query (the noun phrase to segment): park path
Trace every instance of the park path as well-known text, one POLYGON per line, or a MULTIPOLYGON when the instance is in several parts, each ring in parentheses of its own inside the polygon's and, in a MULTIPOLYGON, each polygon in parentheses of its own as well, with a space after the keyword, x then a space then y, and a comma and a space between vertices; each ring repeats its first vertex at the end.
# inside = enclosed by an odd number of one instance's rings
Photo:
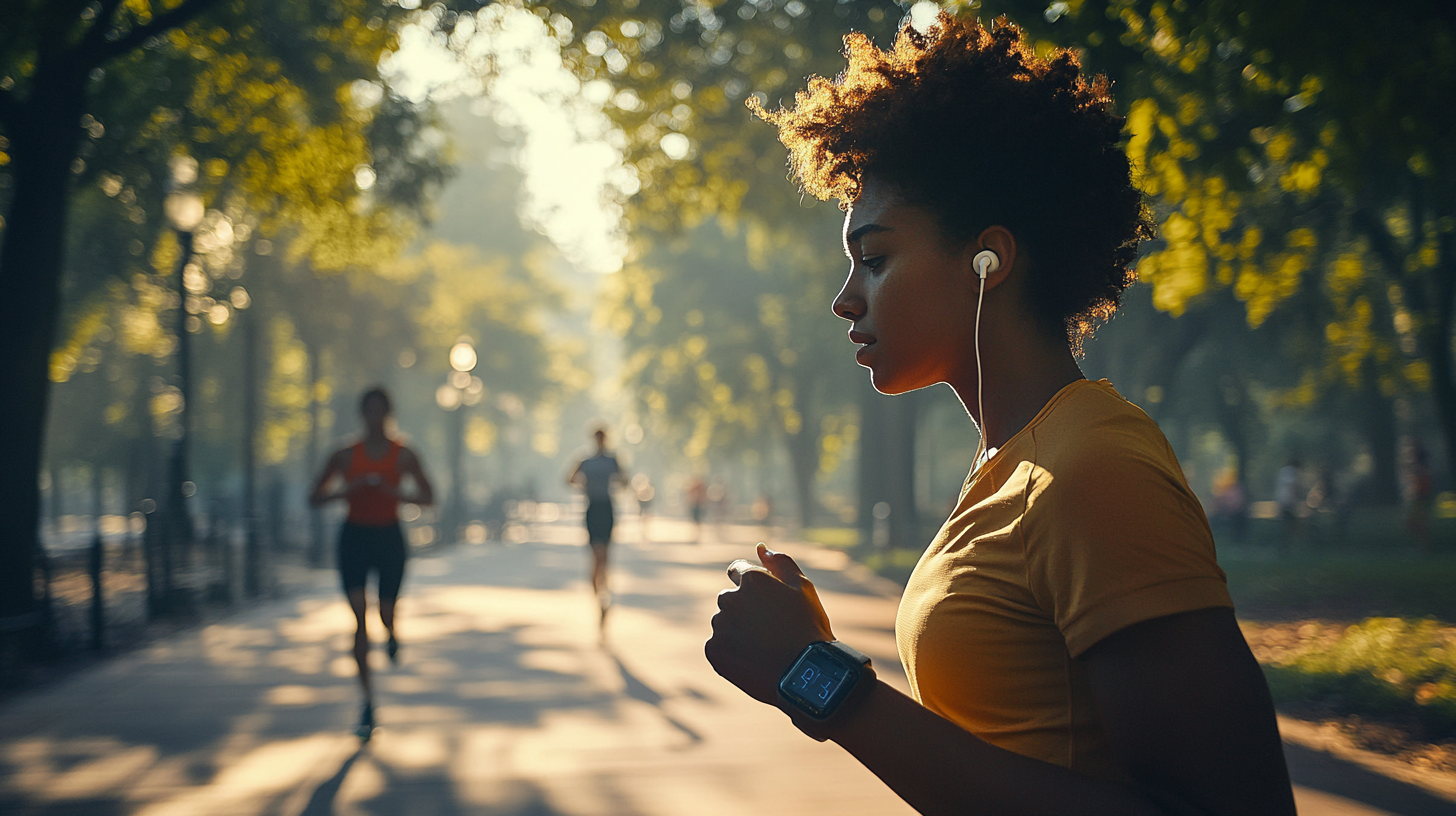
MULTIPOLYGON (((580 531, 569 525, 537 526, 526 543, 460 546, 412 560, 401 615, 402 665, 391 669, 378 653, 379 729, 364 748, 349 732, 358 713, 349 652, 351 619, 329 575, 320 575, 316 587, 116 659, 0 706, 0 813, 16 816, 255 816, 510 814, 514 816, 673 816, 839 814, 894 816, 912 811, 839 748, 802 737, 778 711, 751 701, 713 673, 700 652, 727 560, 748 554, 759 530, 729 527, 717 536, 737 543, 688 543, 688 525, 657 519, 651 544, 640 544, 635 526, 624 525, 614 556, 615 606, 606 644, 599 644, 580 531)), ((1306 734, 1288 747, 1305 816, 1365 816, 1384 813, 1456 814, 1456 806, 1438 791, 1382 775, 1379 768, 1326 753, 1306 734)), ((791 549, 819 585, 840 637, 873 656, 880 674, 903 686, 893 643, 894 589, 835 551, 797 544, 791 549)))

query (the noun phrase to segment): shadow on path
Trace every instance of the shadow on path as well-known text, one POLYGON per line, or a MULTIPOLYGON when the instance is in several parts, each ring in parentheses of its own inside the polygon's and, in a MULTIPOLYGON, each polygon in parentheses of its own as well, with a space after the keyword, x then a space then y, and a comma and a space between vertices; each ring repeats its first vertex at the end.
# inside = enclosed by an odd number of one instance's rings
POLYGON ((358 749, 344 761, 338 771, 328 780, 324 782, 313 792, 300 816, 332 816, 337 795, 350 769, 365 751, 366 746, 361 744, 358 749))
POLYGON ((614 651, 607 650, 619 671, 624 682, 627 696, 655 707, 667 722, 687 737, 690 744, 702 743, 703 738, 700 734, 673 716, 663 708, 664 696, 635 676, 614 651))
POLYGON ((1456 816, 1456 804, 1417 787, 1374 772, 1321 751, 1286 742, 1284 748, 1291 776, 1297 785, 1335 795, 1403 816, 1456 816))

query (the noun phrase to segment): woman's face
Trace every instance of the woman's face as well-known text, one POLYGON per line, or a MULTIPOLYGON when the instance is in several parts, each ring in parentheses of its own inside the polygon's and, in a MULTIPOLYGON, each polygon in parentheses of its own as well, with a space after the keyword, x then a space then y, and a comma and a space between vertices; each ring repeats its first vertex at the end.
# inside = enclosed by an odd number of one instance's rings
POLYGON ((374 433, 383 433, 390 411, 383 399, 373 398, 366 401, 361 408, 361 413, 366 429, 374 433))
POLYGON ((851 262, 848 278, 832 305, 836 315, 851 321, 850 340, 859 345, 855 361, 870 369, 873 386, 886 395, 903 393, 953 379, 964 364, 967 350, 973 354, 972 337, 977 282, 963 247, 949 246, 932 211, 903 202, 889 187, 869 181, 846 216, 843 233, 845 250, 851 262))

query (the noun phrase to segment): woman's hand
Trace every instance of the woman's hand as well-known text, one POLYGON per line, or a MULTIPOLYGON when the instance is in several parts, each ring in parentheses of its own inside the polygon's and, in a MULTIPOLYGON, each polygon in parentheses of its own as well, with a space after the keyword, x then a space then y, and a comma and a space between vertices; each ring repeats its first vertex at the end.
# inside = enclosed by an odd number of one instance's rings
POLYGON ((793 661, 809 643, 834 639, 829 621, 813 585, 789 556, 771 551, 760 542, 756 550, 763 567, 739 560, 728 568, 738 587, 722 591, 718 597, 719 612, 712 618, 713 634, 706 644, 704 653, 716 671, 755 699, 768 704, 777 704, 777 683, 793 661))
POLYGON ((385 496, 398 499, 401 495, 398 487, 387 483, 378 473, 368 473, 348 482, 344 491, 343 498, 360 490, 372 490, 381 493, 385 496))

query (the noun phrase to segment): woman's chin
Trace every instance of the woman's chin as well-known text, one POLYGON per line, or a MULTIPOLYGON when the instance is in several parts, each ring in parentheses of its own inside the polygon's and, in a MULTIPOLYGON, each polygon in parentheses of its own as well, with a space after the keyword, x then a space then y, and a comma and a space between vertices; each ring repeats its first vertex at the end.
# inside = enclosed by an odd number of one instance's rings
POLYGON ((893 396, 915 390, 916 386, 908 386, 890 373, 881 369, 871 368, 870 373, 871 382, 876 391, 882 394, 893 396))
POLYGON ((937 384, 940 380, 923 372, 907 376, 904 371, 896 372, 882 366, 868 366, 870 370, 870 376, 872 385, 879 393, 891 396, 899 395, 922 389, 937 384))

